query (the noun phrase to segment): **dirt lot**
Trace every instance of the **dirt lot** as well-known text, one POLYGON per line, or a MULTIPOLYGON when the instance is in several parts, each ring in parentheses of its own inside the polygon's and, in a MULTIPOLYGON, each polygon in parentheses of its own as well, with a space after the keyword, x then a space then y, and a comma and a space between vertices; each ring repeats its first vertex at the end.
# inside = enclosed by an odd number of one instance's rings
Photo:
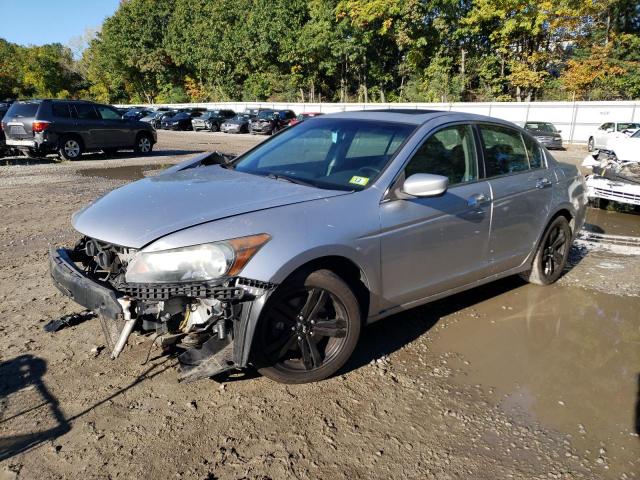
MULTIPOLYGON (((640 477, 640 325, 640 216, 591 209, 588 228, 572 250, 572 267, 557 285, 536 288, 512 277, 387 319, 366 330, 356 356, 339 376, 317 384, 286 387, 261 378, 252 372, 184 385, 176 384, 175 360, 151 354, 151 360, 143 366, 150 342, 136 336, 116 362, 109 360, 98 321, 93 319, 53 334, 42 331, 46 321, 81 310, 55 290, 47 276, 47 245, 71 244, 77 238, 68 221, 73 212, 114 187, 204 150, 241 152, 261 139, 251 136, 185 132, 161 132, 155 154, 142 159, 124 153, 112 160, 95 153, 78 162, 16 159, 0 160, 0 224, 0 479, 72 478, 305 479, 401 478, 530 479, 628 479, 640 477)), ((578 163, 584 155, 583 147, 557 153, 557 157, 578 163)))

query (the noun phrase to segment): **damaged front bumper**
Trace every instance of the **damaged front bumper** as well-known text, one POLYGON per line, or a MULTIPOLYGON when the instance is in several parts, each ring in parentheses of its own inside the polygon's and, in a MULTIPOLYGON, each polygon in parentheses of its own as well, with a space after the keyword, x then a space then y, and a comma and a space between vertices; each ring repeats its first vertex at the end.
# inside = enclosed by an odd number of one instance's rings
MULTIPOLYGON (((228 370, 247 366, 250 361, 250 353, 256 326, 261 312, 268 298, 277 286, 269 283, 238 277, 223 279, 216 283, 182 284, 119 284, 114 286, 98 280, 90 273, 78 265, 81 261, 73 250, 51 248, 49 254, 50 273, 56 288, 82 306, 99 314, 107 342, 112 349, 112 358, 116 358, 126 343, 128 336, 135 327, 148 331, 152 328, 156 329, 155 342, 159 339, 162 345, 175 344, 180 353, 179 381, 191 381, 209 377, 228 370), (202 304, 207 305, 213 302, 220 313, 203 322, 206 327, 197 333, 203 340, 196 344, 182 345, 179 341, 188 335, 184 327, 190 315, 203 315, 192 306, 202 304), (183 313, 172 310, 166 306, 176 304, 188 306, 183 313), (170 328, 171 321, 180 325, 178 330, 170 328), (147 312, 155 312, 153 317, 147 312)), ((213 316, 213 308, 203 310, 213 316)))

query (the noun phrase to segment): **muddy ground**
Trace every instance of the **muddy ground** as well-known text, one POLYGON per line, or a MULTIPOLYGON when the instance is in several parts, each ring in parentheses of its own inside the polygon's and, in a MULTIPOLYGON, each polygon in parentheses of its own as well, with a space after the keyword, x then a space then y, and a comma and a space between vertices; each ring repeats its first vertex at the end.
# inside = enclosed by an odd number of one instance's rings
MULTIPOLYGON (((0 251, 0 479, 73 478, 301 479, 406 478, 525 479, 640 478, 640 297, 640 216, 600 210, 589 211, 589 225, 572 251, 571 268, 557 285, 536 288, 513 277, 389 318, 366 329, 355 357, 339 376, 317 384, 284 387, 250 372, 184 385, 176 384, 175 360, 161 357, 152 349, 150 362, 143 364, 151 343, 144 337, 134 337, 118 361, 109 360, 98 321, 93 319, 53 334, 41 328, 49 320, 82 310, 55 290, 47 276, 47 245, 71 244, 77 238, 68 221, 71 213, 112 188, 207 149, 238 153, 261 140, 252 136, 185 132, 160 132, 156 153, 143 159, 125 153, 112 160, 95 153, 78 162, 14 159, 0 161, 0 251)), ((557 153, 557 157, 578 163, 584 155, 583 147, 557 153)))

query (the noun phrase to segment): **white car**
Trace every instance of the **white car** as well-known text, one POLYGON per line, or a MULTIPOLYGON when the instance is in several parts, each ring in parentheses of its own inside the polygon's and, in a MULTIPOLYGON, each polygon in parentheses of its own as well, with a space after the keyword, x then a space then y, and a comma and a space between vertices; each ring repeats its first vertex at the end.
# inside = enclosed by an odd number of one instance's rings
POLYGON ((629 137, 625 136, 624 137, 611 139, 608 143, 608 146, 604 150, 614 155, 618 160, 626 162, 640 162, 640 130, 637 130, 634 134, 629 137))
POLYGON ((591 134, 588 139, 588 151, 592 151, 600 149, 606 149, 611 140, 630 136, 640 129, 640 123, 632 122, 607 122, 599 126, 598 129, 591 134))

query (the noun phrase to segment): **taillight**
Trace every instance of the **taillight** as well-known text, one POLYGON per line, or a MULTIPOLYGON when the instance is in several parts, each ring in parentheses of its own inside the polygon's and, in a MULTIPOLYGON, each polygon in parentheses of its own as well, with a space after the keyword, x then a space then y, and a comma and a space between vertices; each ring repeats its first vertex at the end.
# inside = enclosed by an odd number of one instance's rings
POLYGON ((46 121, 33 121, 32 124, 32 131, 35 133, 43 132, 45 130, 50 126, 50 122, 46 121))

